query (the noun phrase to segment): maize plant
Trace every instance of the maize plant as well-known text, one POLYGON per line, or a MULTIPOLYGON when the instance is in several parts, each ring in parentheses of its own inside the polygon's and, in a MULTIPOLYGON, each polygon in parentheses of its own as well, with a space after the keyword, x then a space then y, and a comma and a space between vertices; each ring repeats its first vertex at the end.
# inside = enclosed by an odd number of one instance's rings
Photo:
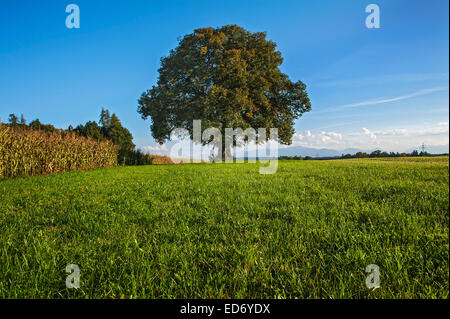
POLYGON ((0 177, 14 177, 24 175, 31 176, 58 173, 73 170, 84 170, 101 167, 111 167, 117 165, 118 147, 108 140, 99 142, 91 138, 78 136, 74 133, 61 130, 50 132, 39 131, 24 127, 14 127, 0 124, 0 177))

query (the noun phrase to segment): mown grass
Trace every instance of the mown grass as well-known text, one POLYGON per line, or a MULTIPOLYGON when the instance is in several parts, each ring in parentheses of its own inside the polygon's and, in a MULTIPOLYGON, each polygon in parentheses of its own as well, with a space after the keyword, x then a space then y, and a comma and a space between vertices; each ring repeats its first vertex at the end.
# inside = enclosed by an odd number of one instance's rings
POLYGON ((48 176, 26 177, 0 181, 0 298, 340 298, 449 298, 449 157, 434 158, 379 160, 281 161, 277 173, 270 175, 259 175, 258 164, 194 164, 134 167, 120 167, 48 176), (65 266, 76 263, 81 268, 81 289, 65 289, 65 266), (365 266, 376 263, 380 268, 381 288, 371 291, 365 285, 365 266))

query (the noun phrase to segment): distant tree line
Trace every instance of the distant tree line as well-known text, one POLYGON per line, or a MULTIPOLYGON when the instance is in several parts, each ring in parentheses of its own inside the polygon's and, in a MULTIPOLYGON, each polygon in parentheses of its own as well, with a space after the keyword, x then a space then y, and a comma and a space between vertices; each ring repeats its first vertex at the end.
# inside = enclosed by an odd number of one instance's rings
POLYGON ((341 158, 373 158, 394 157, 411 157, 426 156, 430 156, 431 154, 425 151, 421 151, 420 153, 416 150, 415 150, 410 153, 406 153, 402 152, 403 153, 395 152, 387 152, 379 150, 376 150, 370 153, 362 152, 358 152, 353 155, 349 154, 342 154, 341 158))
POLYGON ((279 156, 278 158, 281 160, 312 160, 313 158, 314 157, 308 156, 304 156, 306 157, 301 156, 297 156, 298 155, 294 156, 279 156))
MULTIPOLYGON (((354 154, 343 154, 339 157, 335 156, 336 157, 318 157, 304 156, 306 157, 298 156, 280 156, 279 159, 290 160, 298 160, 329 159, 333 159, 340 158, 344 159, 353 158, 373 158, 396 157, 414 157, 431 156, 435 156, 425 151, 413 150, 411 153, 387 152, 379 150, 376 150, 370 153, 362 152, 358 152, 354 154)), ((443 153, 439 155, 444 155, 443 153)))
MULTIPOLYGON (((42 131, 51 132, 55 131, 56 130, 54 126, 50 124, 43 124, 38 120, 40 119, 34 119, 28 126, 31 128, 42 131)), ((23 115, 24 114, 21 114, 20 119, 13 113, 9 115, 8 120, 8 124, 14 127, 23 127, 27 126, 26 121, 23 115)))
MULTIPOLYGON (((73 128, 71 124, 66 130, 59 130, 62 131, 68 131, 76 133, 79 136, 90 137, 98 141, 110 140, 119 147, 118 158, 118 165, 145 165, 152 164, 154 157, 147 154, 135 148, 132 135, 128 129, 122 126, 121 122, 115 113, 110 114, 109 110, 102 108, 100 116, 99 122, 93 121, 89 121, 84 124, 81 124, 73 128)), ((23 114, 19 117, 13 113, 8 116, 8 124, 16 128, 23 127, 28 127, 37 130, 47 132, 53 132, 57 130, 52 124, 43 124, 37 119, 33 120, 28 126, 23 114)))

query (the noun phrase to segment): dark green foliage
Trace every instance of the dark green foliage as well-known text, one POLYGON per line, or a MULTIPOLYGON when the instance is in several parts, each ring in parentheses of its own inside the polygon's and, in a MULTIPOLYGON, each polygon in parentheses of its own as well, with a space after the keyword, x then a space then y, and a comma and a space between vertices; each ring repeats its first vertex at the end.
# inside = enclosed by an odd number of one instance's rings
POLYGON ((113 113, 110 120, 110 126, 106 128, 106 137, 110 139, 115 144, 120 146, 121 149, 129 151, 134 149, 135 145, 132 141, 133 138, 131 134, 128 129, 124 128, 121 123, 117 116, 113 113))
POLYGON ((366 158, 369 156, 364 152, 357 152, 355 155, 356 158, 366 158))
POLYGON ((43 131, 47 132, 51 132, 55 131, 55 127, 53 125, 49 124, 43 124, 38 120, 40 119, 34 119, 29 125, 29 127, 35 130, 43 131))
POLYGON ((21 116, 19 124, 23 126, 27 125, 26 124, 26 121, 22 113, 21 116))
POLYGON ((133 137, 129 130, 122 126, 120 121, 114 112, 111 117, 106 117, 109 116, 108 110, 105 116, 103 113, 103 109, 102 108, 101 122, 104 125, 109 125, 107 126, 102 126, 102 130, 105 137, 111 140, 112 142, 120 147, 119 155, 118 159, 118 163, 122 165, 127 165, 127 157, 137 158, 139 157, 138 153, 134 150, 135 146, 132 141, 133 137), (134 151, 137 154, 133 154, 134 151))
POLYGON ((432 156, 432 155, 426 152, 420 152, 420 153, 416 150, 415 150, 410 153, 389 152, 389 153, 384 151, 378 150, 376 150, 369 154, 368 154, 364 152, 357 152, 356 154, 352 155, 350 154, 342 155, 342 158, 369 158, 367 157, 374 158, 396 157, 407 157, 428 156, 432 156))
POLYGON ((92 121, 88 121, 85 125, 78 125, 75 129, 75 131, 78 135, 87 137, 91 137, 96 140, 100 141, 105 139, 105 137, 102 133, 101 128, 96 122, 92 121))
POLYGON ((281 160, 302 160, 305 159, 301 156, 279 156, 278 158, 281 160))
POLYGON ((87 122, 84 126, 80 125, 75 128, 75 130, 79 135, 93 138, 100 141, 106 139, 110 140, 115 144, 119 146, 118 161, 119 165, 142 165, 151 164, 151 161, 147 160, 140 151, 135 150, 135 146, 133 142, 133 137, 127 128, 123 127, 119 119, 114 112, 111 116, 109 110, 102 108, 100 116, 99 125, 96 122, 92 121, 87 122))
POLYGON ((153 162, 154 158, 143 152, 139 150, 131 150, 121 149, 119 152, 118 156, 119 162, 123 165, 149 165, 153 164, 153 162))
POLYGON ((14 126, 18 124, 18 118, 14 113, 10 113, 12 114, 9 114, 8 121, 8 123, 14 126))
POLYGON ((106 128, 110 127, 111 123, 111 116, 109 110, 102 108, 100 116, 99 124, 100 124, 102 128, 106 129, 106 128))
POLYGON ((14 127, 17 126, 25 127, 26 125, 26 121, 23 115, 24 114, 21 114, 20 119, 13 113, 11 113, 10 115, 9 113, 8 121, 9 125, 14 126, 14 127))

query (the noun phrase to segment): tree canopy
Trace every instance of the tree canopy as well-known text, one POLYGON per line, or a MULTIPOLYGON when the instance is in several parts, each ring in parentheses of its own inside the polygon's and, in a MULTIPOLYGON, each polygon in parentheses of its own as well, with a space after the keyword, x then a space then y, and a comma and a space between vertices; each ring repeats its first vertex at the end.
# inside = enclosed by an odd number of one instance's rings
POLYGON ((12 114, 9 114, 8 120, 9 124, 13 125, 14 126, 18 124, 18 118, 14 113, 10 113, 12 114))
POLYGON ((121 147, 121 149, 129 151, 134 149, 136 147, 132 141, 133 138, 132 135, 127 128, 123 127, 120 121, 114 112, 109 120, 109 125, 106 129, 106 137, 112 140, 113 142, 121 147))
POLYGON ((123 127, 119 119, 114 112, 111 116, 109 110, 102 108, 98 125, 96 121, 89 121, 84 125, 79 125, 75 128, 75 132, 79 135, 93 138, 99 141, 106 139, 108 139, 120 147, 119 153, 118 164, 124 164, 127 160, 127 158, 136 157, 135 145, 133 142, 133 136, 127 128, 123 127))
POLYGON ((311 108, 305 84, 301 81, 293 82, 279 68, 283 61, 281 54, 276 48, 276 44, 272 41, 267 40, 265 31, 252 33, 236 25, 228 25, 218 28, 201 28, 183 37, 176 48, 170 51, 169 56, 162 58, 157 84, 140 96, 138 110, 143 119, 150 117, 152 121, 151 128, 152 136, 161 144, 168 140, 173 129, 184 128, 188 130, 192 139, 193 127, 193 120, 202 119, 202 127, 215 127, 221 129, 223 135, 225 128, 267 128, 278 128, 278 139, 281 144, 291 144, 294 131, 294 121, 311 108))

